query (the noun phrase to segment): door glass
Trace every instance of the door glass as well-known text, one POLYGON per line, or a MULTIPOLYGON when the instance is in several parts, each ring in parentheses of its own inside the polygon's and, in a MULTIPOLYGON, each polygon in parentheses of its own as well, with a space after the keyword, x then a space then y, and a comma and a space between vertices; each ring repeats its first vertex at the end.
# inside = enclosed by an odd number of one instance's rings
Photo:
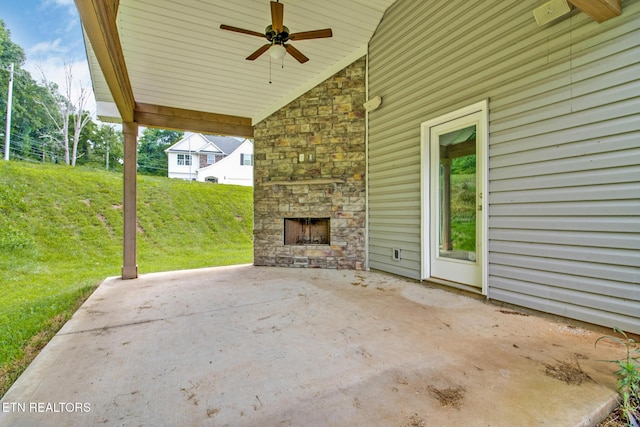
POLYGON ((439 135, 439 250, 438 255, 442 257, 476 262, 476 208, 478 204, 476 198, 476 125, 468 127, 439 135))

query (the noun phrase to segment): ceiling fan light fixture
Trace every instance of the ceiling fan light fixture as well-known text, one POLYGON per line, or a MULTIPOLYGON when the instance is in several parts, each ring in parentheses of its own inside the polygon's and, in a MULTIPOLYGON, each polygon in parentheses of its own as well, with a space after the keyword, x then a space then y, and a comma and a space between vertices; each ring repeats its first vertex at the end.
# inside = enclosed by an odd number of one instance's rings
POLYGON ((273 44, 269 49, 269 54, 272 59, 277 60, 282 60, 286 54, 286 50, 284 46, 280 44, 273 44))
MULTIPOLYGON (((301 64, 306 63, 310 59, 288 42, 293 41, 316 39, 332 37, 332 30, 329 28, 319 30, 305 31, 290 34, 288 28, 283 25, 284 5, 278 1, 270 1, 271 9, 271 24, 266 27, 264 34, 254 31, 222 24, 219 26, 223 30, 264 38, 268 42, 260 47, 245 59, 252 62, 268 51, 272 60, 283 60, 285 55, 289 54, 301 64)), ((568 0, 551 0, 554 1, 570 1, 568 0)))

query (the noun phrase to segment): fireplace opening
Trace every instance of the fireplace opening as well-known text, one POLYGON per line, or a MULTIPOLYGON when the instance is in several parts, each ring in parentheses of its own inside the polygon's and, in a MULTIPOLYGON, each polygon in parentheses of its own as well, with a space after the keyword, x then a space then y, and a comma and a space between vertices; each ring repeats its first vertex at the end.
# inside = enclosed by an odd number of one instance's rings
POLYGON ((330 218, 284 218, 284 245, 307 245, 311 244, 330 245, 330 218))

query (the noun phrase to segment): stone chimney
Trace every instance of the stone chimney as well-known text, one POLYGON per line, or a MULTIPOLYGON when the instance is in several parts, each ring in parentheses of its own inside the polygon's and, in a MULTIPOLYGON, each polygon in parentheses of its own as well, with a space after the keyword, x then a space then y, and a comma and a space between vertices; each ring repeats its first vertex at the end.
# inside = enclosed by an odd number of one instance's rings
POLYGON ((365 178, 366 165, 365 142, 365 113, 363 105, 366 99, 365 84, 365 58, 361 58, 255 126, 254 145, 254 265, 266 266, 313 267, 365 270, 365 178), (285 239, 285 222, 290 230, 295 226, 298 237, 285 239))

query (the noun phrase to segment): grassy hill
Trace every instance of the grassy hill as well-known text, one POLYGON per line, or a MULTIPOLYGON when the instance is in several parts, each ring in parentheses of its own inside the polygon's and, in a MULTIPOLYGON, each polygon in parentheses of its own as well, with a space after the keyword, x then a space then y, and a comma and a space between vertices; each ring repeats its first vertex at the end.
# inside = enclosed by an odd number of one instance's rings
MULTIPOLYGON (((119 275, 122 264, 122 174, 52 165, 37 165, 20 162, 1 162, 0 170, 0 397, 38 351, 105 277, 119 275)), ((141 273, 252 262, 252 188, 183 181, 156 177, 138 176, 138 264, 141 273)))

